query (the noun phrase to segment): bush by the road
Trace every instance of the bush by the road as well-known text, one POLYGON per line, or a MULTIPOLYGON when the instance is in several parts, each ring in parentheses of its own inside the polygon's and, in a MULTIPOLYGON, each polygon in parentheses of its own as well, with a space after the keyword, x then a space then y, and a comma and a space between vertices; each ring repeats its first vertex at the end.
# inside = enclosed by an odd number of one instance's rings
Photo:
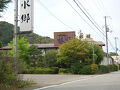
MULTIPOLYGON (((22 88, 32 84, 32 83, 28 81, 24 81, 19 78, 17 74, 17 73, 21 73, 22 71, 22 67, 20 63, 18 63, 16 64, 16 60, 12 57, 2 56, 0 56, 0 90, 3 90, 4 87, 4 90, 11 89, 9 90, 13 90, 15 88, 22 88), (15 66, 17 65, 17 67, 15 66)), ((17 61, 19 62, 19 60, 17 61)))
POLYGON ((111 72, 110 71, 109 67, 104 65, 99 65, 99 69, 98 73, 102 74, 107 73, 111 72))
POLYGON ((85 66, 80 70, 82 71, 78 73, 80 74, 92 74, 91 66, 89 65, 85 66))
POLYGON ((64 72, 64 74, 71 73, 71 70, 67 68, 60 68, 59 70, 59 74, 63 74, 64 72))
POLYGON ((98 72, 98 65, 96 64, 91 64, 91 68, 92 74, 94 74, 98 72))
POLYGON ((44 68, 38 67, 40 68, 35 68, 25 69, 23 73, 26 74, 58 74, 59 68, 57 67, 48 68, 44 68))
POLYGON ((83 65, 85 64, 81 63, 77 62, 79 63, 73 63, 71 66, 71 72, 74 74, 78 74, 82 71, 80 70, 85 66, 83 65))
POLYGON ((117 71, 118 70, 118 66, 114 64, 113 63, 114 71, 117 71))

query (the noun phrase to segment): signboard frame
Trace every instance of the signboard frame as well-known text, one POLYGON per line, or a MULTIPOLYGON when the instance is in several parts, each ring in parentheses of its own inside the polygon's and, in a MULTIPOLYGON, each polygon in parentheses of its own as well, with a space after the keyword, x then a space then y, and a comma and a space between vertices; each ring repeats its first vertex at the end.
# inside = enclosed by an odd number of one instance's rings
POLYGON ((34 19, 33 21, 34 14, 33 16, 34 10, 34 1, 32 0, 20 0, 20 33, 29 33, 33 32, 33 27, 34 19))

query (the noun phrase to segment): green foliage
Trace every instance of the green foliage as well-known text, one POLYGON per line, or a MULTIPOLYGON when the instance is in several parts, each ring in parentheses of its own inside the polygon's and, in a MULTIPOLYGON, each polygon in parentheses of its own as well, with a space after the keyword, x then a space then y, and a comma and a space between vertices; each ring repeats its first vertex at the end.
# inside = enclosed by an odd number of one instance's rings
POLYGON ((99 73, 104 74, 105 73, 109 73, 110 71, 109 67, 108 66, 100 65, 99 66, 99 73))
POLYGON ((108 65, 109 69, 110 72, 117 71, 118 70, 118 66, 114 64, 110 65, 108 65))
POLYGON ((0 40, 0 49, 2 46, 2 42, 0 40))
POLYGON ((23 65, 21 66, 20 62, 21 63, 23 62, 18 61, 17 66, 16 68, 16 60, 12 57, 8 57, 0 56, 0 89, 2 90, 8 88, 6 89, 13 88, 11 89, 18 88, 23 88, 24 87, 33 84, 31 82, 27 81, 20 80, 16 74, 16 73, 20 73, 22 71, 18 71, 21 70, 21 69, 23 65))
MULTIPOLYGON (((17 46, 18 58, 25 61, 28 65, 29 63, 29 51, 28 53, 29 48, 29 44, 25 38, 18 39, 20 38, 18 36, 17 41, 18 42, 17 46)), ((15 49, 13 45, 13 41, 15 40, 11 41, 8 45, 12 47, 13 48, 10 52, 9 50, 9 55, 12 56, 13 56, 14 52, 14 48, 15 49)))
POLYGON ((0 0, 0 12, 1 12, 5 11, 3 10, 7 8, 7 4, 11 2, 11 0, 0 0))
POLYGON ((96 64, 91 64, 91 68, 92 74, 94 74, 98 72, 98 65, 96 64))
POLYGON ((24 74, 57 74, 59 70, 59 68, 57 67, 53 67, 51 68, 34 68, 26 69, 24 70, 24 74))
POLYGON ((92 74, 91 66, 89 65, 84 66, 81 70, 82 71, 78 73, 82 74, 92 74))
POLYGON ((75 62, 77 63, 73 63, 71 66, 71 72, 75 74, 79 74, 81 71, 81 70, 84 66, 84 64, 79 62, 75 62))
POLYGON ((117 71, 118 70, 118 66, 114 64, 113 63, 114 71, 117 71))
POLYGON ((71 40, 66 43, 62 44, 59 48, 59 50, 57 56, 57 61, 59 65, 60 63, 61 67, 65 67, 69 68, 71 65, 72 64, 75 62, 87 63, 87 62, 90 63, 92 62, 90 59, 89 58, 90 54, 88 54, 89 52, 88 48, 92 48, 88 43, 84 41, 82 42, 81 42, 77 39, 73 39, 75 40, 71 40), (89 62, 87 60, 88 58, 90 61, 89 62))
POLYGON ((59 74, 64 74, 71 73, 70 69, 66 68, 60 68, 59 70, 59 74))
MULTIPOLYGON (((80 62, 86 65, 89 65, 93 63, 93 50, 92 45, 87 42, 88 41, 83 41, 81 42, 77 39, 73 39, 75 40, 71 40, 66 43, 62 44, 59 48, 59 50, 57 56, 57 61, 60 66, 60 67, 65 68, 70 68, 71 65, 76 62, 80 62)), ((104 53, 101 47, 97 45, 94 45, 95 52, 94 57, 95 57, 94 59, 96 64, 99 64, 103 59, 104 53)))
POLYGON ((113 72, 114 70, 114 66, 112 65, 108 65, 110 72, 113 72))
POLYGON ((97 60, 95 60, 95 64, 100 64, 104 57, 104 52, 100 46, 95 44, 94 47, 94 51, 97 57, 97 60))
POLYGON ((56 50, 48 50, 45 55, 44 62, 45 62, 45 66, 48 67, 53 67, 57 66, 57 60, 56 56, 57 52, 56 50))
POLYGON ((29 33, 31 34, 22 34, 21 37, 23 37, 27 39, 30 44, 41 44, 44 43, 42 44, 48 43, 46 44, 50 43, 54 43, 54 40, 49 37, 45 37, 39 36, 40 35, 33 33, 29 33))
POLYGON ((42 65, 43 63, 42 58, 43 60, 43 58, 41 50, 39 50, 36 46, 32 45, 33 46, 30 46, 28 51, 29 53, 29 62, 28 62, 30 67, 38 67, 42 65))
POLYGON ((109 55, 112 56, 117 56, 119 55, 114 52, 110 52, 109 55))
MULTIPOLYGON (((14 58, 6 57, 0 57, 0 81, 1 81, 7 80, 5 81, 10 80, 16 79, 15 72, 16 74, 15 66, 15 62, 14 58)), ((2 82, 0 82, 0 83, 1 83, 2 82)))
POLYGON ((2 21, 0 23, 0 41, 2 42, 3 46, 7 45, 13 38, 13 25, 9 23, 2 21))
MULTIPOLYGON (((4 21, 0 21, 0 41, 2 41, 4 47, 5 46, 9 44, 7 43, 10 43, 11 40, 12 42, 13 36, 14 25, 4 21)), ((20 37, 25 37, 23 38, 27 39, 27 41, 31 44, 36 44, 49 43, 53 43, 54 41, 54 40, 48 37, 44 37, 34 33, 29 33, 31 34, 21 34, 20 37)))

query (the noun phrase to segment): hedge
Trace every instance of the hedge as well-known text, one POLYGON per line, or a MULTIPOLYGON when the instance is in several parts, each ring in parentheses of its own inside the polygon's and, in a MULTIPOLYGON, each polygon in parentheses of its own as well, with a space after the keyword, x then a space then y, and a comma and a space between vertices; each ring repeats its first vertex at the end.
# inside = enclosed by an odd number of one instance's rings
POLYGON ((110 71, 109 66, 101 65, 99 65, 99 68, 98 73, 104 74, 105 73, 109 73, 110 71))
POLYGON ((59 71, 59 73, 71 73, 71 70, 68 68, 60 68, 59 71))
POLYGON ((35 68, 25 69, 23 73, 26 74, 58 74, 59 68, 57 67, 54 67, 50 68, 35 68))

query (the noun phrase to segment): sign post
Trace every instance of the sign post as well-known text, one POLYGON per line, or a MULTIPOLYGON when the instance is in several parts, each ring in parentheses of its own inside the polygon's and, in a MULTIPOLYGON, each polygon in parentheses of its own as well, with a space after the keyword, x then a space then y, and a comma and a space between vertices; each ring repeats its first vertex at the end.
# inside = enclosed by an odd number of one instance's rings
POLYGON ((32 32, 33 30, 33 0, 20 0, 20 32, 24 32, 22 33, 28 32, 32 32))

